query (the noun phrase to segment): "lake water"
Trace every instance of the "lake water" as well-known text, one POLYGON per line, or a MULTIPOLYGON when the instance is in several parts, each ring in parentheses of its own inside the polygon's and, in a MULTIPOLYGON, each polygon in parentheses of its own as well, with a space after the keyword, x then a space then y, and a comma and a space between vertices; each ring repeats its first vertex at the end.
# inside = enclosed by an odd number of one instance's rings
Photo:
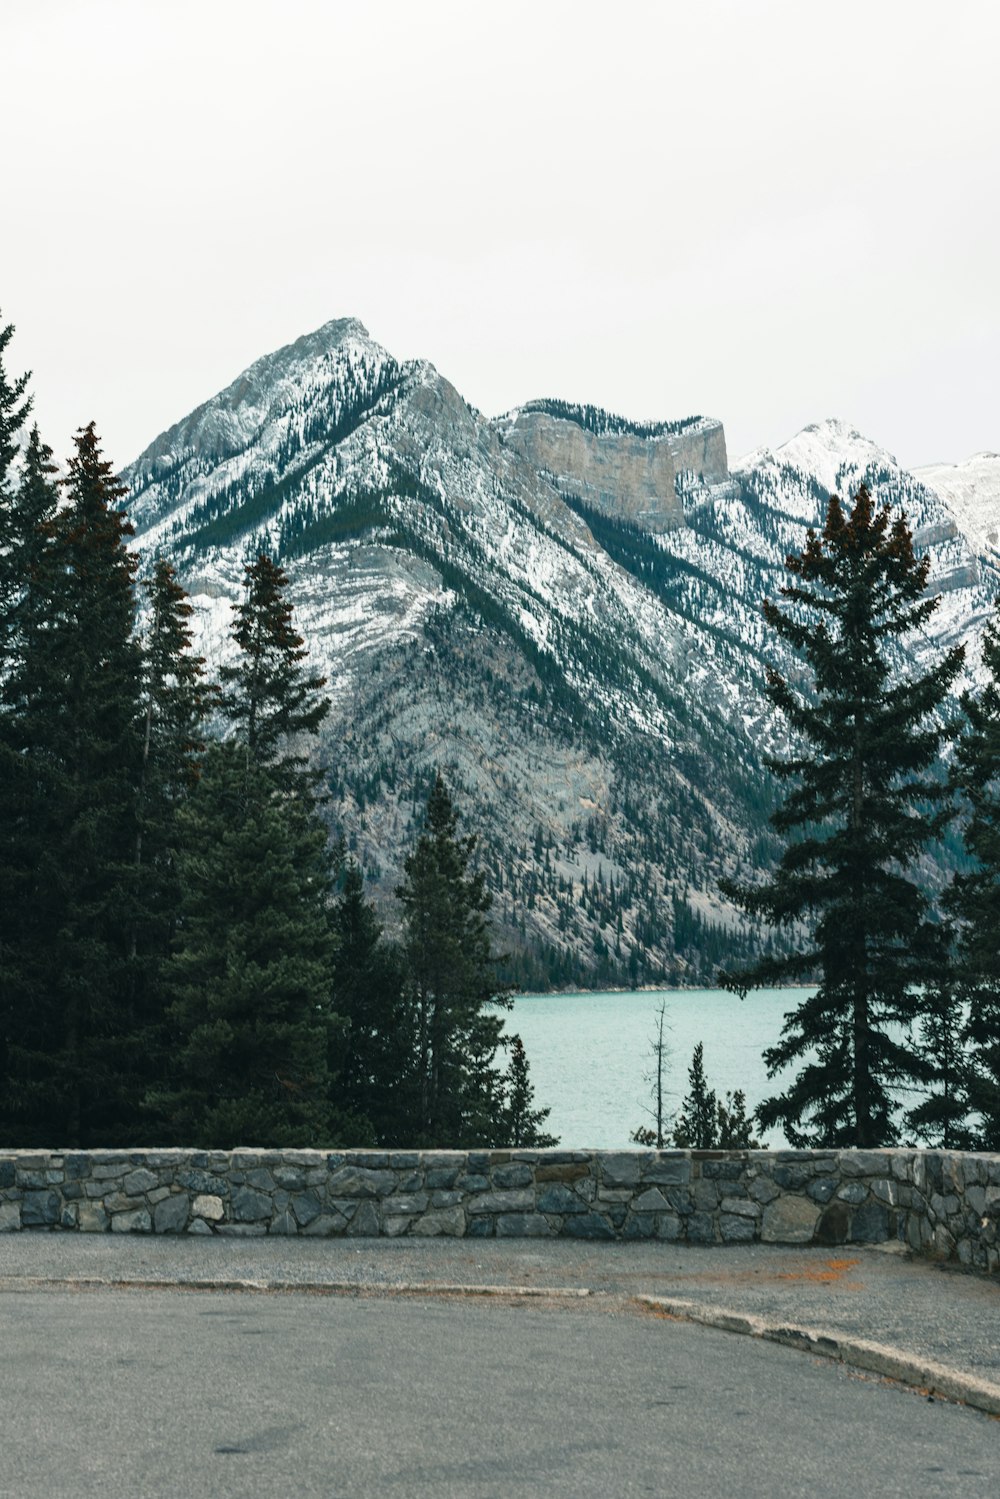
MULTIPOLYGON (((746 1095, 748 1113, 766 1096, 782 1090, 793 1074, 791 1069, 769 1083, 762 1058, 763 1049, 778 1041, 785 1014, 797 1008, 809 989, 787 989, 754 991, 744 1000, 720 990, 518 995, 506 1020, 507 1031, 520 1033, 528 1056, 536 1106, 552 1109, 545 1127, 567 1148, 628 1148, 630 1132, 639 1125, 653 1125, 649 1083, 645 1080, 656 1065, 651 1053, 660 1003, 666 1003, 664 1036, 667 1052, 664 1074, 665 1114, 676 1110, 688 1089, 687 1072, 696 1042, 703 1041, 706 1080, 720 1097, 740 1087, 746 1095)), ((787 1144, 779 1129, 767 1133, 766 1143, 774 1149, 787 1144)))

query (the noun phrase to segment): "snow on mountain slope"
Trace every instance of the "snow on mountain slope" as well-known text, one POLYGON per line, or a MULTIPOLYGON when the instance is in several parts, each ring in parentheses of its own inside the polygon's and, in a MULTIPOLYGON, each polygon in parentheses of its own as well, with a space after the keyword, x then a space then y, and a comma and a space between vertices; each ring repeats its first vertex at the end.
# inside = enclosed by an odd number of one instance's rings
POLYGON ((926 466, 915 470, 915 477, 940 497, 954 518, 958 527, 979 554, 1000 566, 1000 453, 982 452, 959 464, 926 466))
POLYGON ((722 939, 704 919, 732 923, 716 889, 719 875, 768 858, 766 819, 774 793, 760 763, 782 732, 762 691, 763 664, 777 655, 759 607, 785 580, 784 559, 822 519, 831 488, 848 497, 863 478, 877 497, 905 507, 945 600, 915 652, 930 657, 952 638, 974 640, 992 595, 974 552, 938 495, 846 423, 820 422, 777 449, 754 452, 728 473, 721 423, 677 424, 677 461, 665 462, 626 421, 599 412, 582 443, 557 402, 546 404, 544 437, 527 440, 511 417, 489 422, 427 362, 398 363, 353 320, 341 320, 257 361, 229 387, 156 439, 126 474, 144 565, 161 552, 174 560, 199 612, 201 649, 215 665, 232 649, 228 627, 246 561, 266 546, 288 570, 297 622, 330 682, 334 706, 325 737, 336 823, 392 915, 391 898, 426 779, 438 765, 451 777, 467 820, 481 832, 481 855, 521 977, 536 984, 712 978, 722 939), (617 513, 617 479, 633 498, 617 513))

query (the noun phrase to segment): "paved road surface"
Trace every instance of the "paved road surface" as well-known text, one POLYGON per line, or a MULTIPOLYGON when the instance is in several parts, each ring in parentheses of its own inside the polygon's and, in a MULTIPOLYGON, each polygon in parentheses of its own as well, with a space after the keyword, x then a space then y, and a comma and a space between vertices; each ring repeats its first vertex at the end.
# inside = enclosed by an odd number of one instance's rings
POLYGON ((251 1499, 264 1495, 481 1499, 504 1496, 628 1499, 632 1495, 828 1499, 995 1495, 1000 1477, 1000 1422, 781 1348, 643 1314, 612 1298, 544 1303, 349 1296, 20 1289, 0 1294, 0 1496, 23 1499, 125 1495, 251 1499))
POLYGON ((290 1283, 348 1283, 384 1292, 401 1283, 475 1284, 586 1287, 601 1296, 670 1295, 874 1340, 1000 1384, 1000 1279, 961 1273, 874 1249, 803 1250, 761 1245, 718 1247, 518 1240, 418 1240, 205 1239, 22 1232, 0 1237, 0 1286, 23 1283, 26 1278, 82 1276, 137 1280, 267 1279, 290 1283))

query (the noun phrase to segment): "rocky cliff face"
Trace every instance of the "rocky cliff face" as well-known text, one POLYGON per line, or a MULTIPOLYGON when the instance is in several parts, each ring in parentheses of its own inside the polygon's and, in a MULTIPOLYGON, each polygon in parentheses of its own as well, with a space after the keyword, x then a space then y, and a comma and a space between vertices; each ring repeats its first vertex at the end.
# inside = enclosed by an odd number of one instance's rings
POLYGON ((683 423, 640 426, 598 413, 603 419, 598 430, 580 419, 581 408, 555 403, 533 403, 512 413, 500 426, 504 443, 553 484, 560 494, 575 496, 608 516, 659 534, 685 524, 680 489, 691 482, 720 482, 728 476, 725 438, 721 422, 700 417, 683 423))
POLYGON ((940 498, 843 423, 820 423, 775 452, 758 452, 728 473, 722 425, 697 418, 643 426, 585 408, 526 410, 493 422, 472 410, 453 386, 425 362, 399 363, 350 320, 334 323, 257 362, 226 390, 160 436, 127 472, 142 556, 171 555, 197 605, 201 650, 216 664, 231 650, 228 632, 245 560, 266 546, 289 571, 298 624, 328 676, 334 705, 326 736, 332 817, 393 922, 392 893, 428 781, 438 766, 449 776, 468 825, 476 828, 504 942, 527 982, 563 984, 709 979, 732 942, 733 917, 717 896, 717 877, 766 862, 773 849, 765 823, 773 792, 760 760, 782 731, 762 693, 762 663, 776 652, 761 619, 760 601, 781 586, 784 558, 820 518, 831 486, 847 492, 860 480, 906 508, 948 592, 917 654, 932 654, 953 637, 974 640, 992 598, 976 552, 940 498))

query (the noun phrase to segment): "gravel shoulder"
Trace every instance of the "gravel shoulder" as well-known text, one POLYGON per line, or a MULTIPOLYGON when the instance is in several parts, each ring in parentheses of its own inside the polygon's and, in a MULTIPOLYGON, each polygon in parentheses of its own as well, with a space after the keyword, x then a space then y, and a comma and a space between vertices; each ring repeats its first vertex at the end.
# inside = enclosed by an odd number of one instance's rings
POLYGON ((694 1314, 724 1310, 773 1325, 793 1325, 884 1345, 912 1359, 938 1364, 1000 1388, 1000 1283, 995 1279, 943 1267, 887 1249, 846 1246, 836 1251, 753 1245, 712 1247, 567 1241, 373 1239, 348 1241, 283 1239, 242 1241, 141 1236, 88 1236, 25 1232, 0 1238, 0 1291, 13 1292, 46 1284, 91 1282, 207 1288, 249 1282, 260 1288, 388 1295, 418 1288, 428 1294, 456 1288, 486 1287, 502 1294, 522 1288, 537 1294, 555 1289, 582 1292, 606 1302, 652 1296, 690 1305, 694 1314))

